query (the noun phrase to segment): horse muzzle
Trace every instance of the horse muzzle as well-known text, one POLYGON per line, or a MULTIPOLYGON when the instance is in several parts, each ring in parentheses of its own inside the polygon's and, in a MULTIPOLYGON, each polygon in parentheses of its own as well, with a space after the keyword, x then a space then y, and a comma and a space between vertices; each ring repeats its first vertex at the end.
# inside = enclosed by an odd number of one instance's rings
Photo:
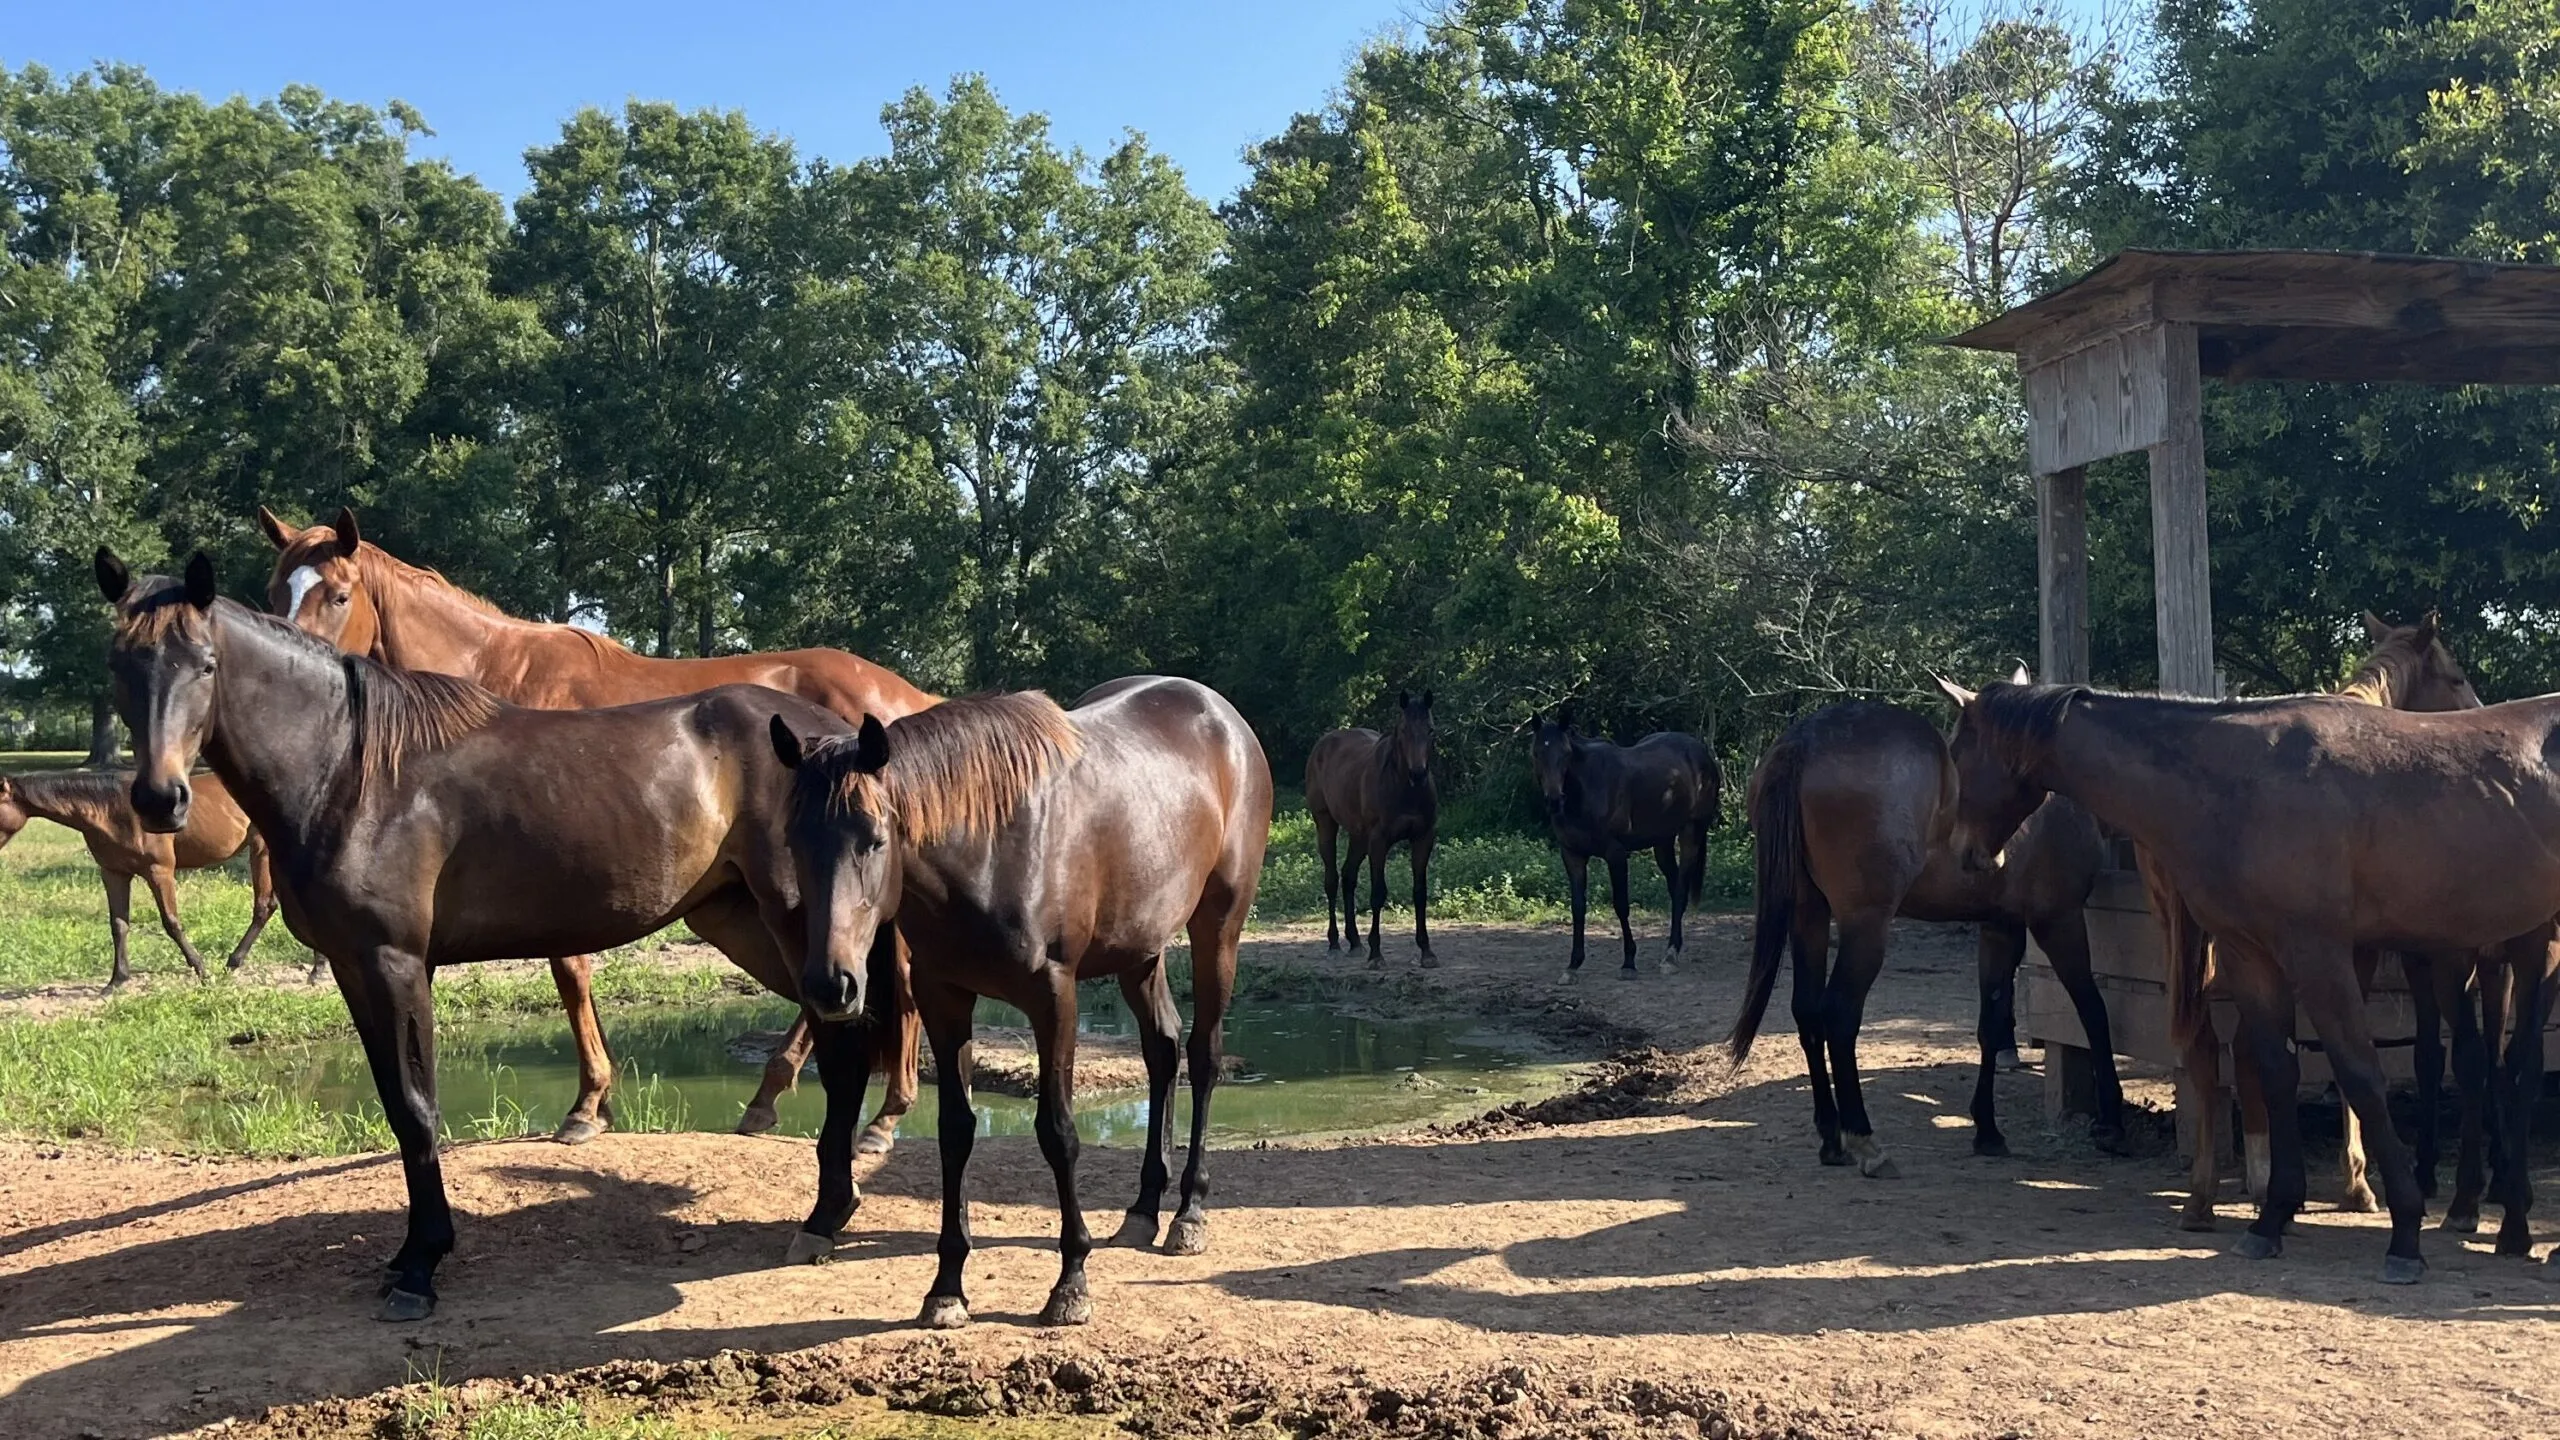
POLYGON ((145 830, 155 833, 175 833, 184 829, 191 809, 191 785, 182 775, 164 786, 152 784, 138 774, 129 793, 132 805, 145 830))
POLYGON ((804 973, 801 983, 801 998, 805 1007, 822 1022, 840 1022, 852 1019, 861 1013, 863 1002, 861 979, 857 973, 828 966, 813 967, 804 973))

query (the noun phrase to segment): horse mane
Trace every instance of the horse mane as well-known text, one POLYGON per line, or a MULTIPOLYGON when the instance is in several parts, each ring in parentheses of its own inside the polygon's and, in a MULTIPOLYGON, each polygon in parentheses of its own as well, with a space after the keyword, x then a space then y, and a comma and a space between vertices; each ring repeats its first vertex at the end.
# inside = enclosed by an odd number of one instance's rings
POLYGON ((623 654, 636 654, 615 638, 579 626, 532 620, 511 614, 500 606, 453 581, 434 568, 409 562, 366 540, 359 549, 359 566, 367 585, 382 591, 401 589, 433 591, 485 616, 513 625, 571 632, 600 650, 623 654))
MULTIPOLYGON (((1082 736, 1066 712, 1042 691, 985 692, 957 698, 901 718, 889 727, 890 755, 886 767, 877 773, 857 771, 847 762, 827 790, 833 813, 868 805, 880 806, 892 818, 902 842, 925 846, 954 835, 995 833, 1051 774, 1081 754, 1082 736)), ((815 744, 813 753, 850 760, 854 737, 830 737, 815 744)))
POLYGON ((67 805, 85 810, 94 809, 111 813, 118 808, 129 808, 128 792, 134 776, 131 770, 102 770, 76 769, 2 775, 11 790, 42 805, 67 805))
POLYGON ((398 670, 360 656, 339 656, 349 682, 350 707, 357 731, 362 763, 362 784, 367 788, 396 781, 400 763, 411 753, 437 750, 490 723, 502 705, 494 694, 469 680, 434 672, 398 670))
POLYGON ((2049 756, 2065 712, 2073 701, 2096 692, 2085 686, 2023 686, 2002 684, 1987 687, 1977 694, 1971 718, 1980 726, 1985 742, 2008 770, 2021 774, 2031 772, 2049 756))
POLYGON ((2422 673, 2430 656, 2418 651, 2410 639, 2411 627, 2396 629, 2361 662, 2346 682, 2333 692, 2336 696, 2387 708, 2399 703, 2413 686, 2418 675, 2422 673))

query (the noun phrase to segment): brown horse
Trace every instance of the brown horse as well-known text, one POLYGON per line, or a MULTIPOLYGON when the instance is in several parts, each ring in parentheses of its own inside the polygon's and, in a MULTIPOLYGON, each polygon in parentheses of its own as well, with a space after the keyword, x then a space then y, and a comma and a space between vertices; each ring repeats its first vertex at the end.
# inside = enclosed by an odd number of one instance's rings
MULTIPOLYGON (((775 993, 796 1000, 805 925, 785 836, 790 788, 764 732, 777 710, 805 732, 840 733, 849 728, 826 708, 754 685, 602 710, 544 711, 508 706, 469 681, 344 656, 281 620, 219 598, 212 563, 196 554, 182 581, 132 576, 103 548, 95 558, 101 591, 117 601, 109 663, 119 711, 133 733, 138 766, 130 794, 145 827, 172 834, 186 826, 195 794, 188 770, 200 753, 269 843, 283 917, 295 936, 328 959, 363 1045, 402 1159, 409 1200, 408 1237, 391 1260, 384 1319, 419 1319, 434 1309, 433 1272, 454 1238, 439 1165, 432 978, 436 967, 489 959, 587 953, 630 942, 681 919, 775 993)), ((832 1229, 853 1209, 851 1164, 865 1062, 860 1026, 821 1025, 816 1049, 829 1100, 818 1149, 822 1203, 805 1228, 832 1229)))
POLYGON ((1744 1003, 1727 1044, 1737 1065, 1746 1058, 1773 992, 1781 950, 1793 949, 1795 1019, 1811 1077, 1823 1164, 1856 1163, 1870 1178, 1894 1174, 1893 1162, 1873 1137, 1856 1066, 1856 1043, 1868 991, 1882 967, 1893 917, 1978 923, 1980 1067, 1971 1109, 1977 1155, 2004 1156, 2008 1149, 1995 1121, 1994 1079, 2009 1034, 2004 1002, 2032 932, 2067 990, 2101 1066, 2092 1135, 2103 1150, 2122 1151, 2122 1098, 2105 1007, 2092 974, 2083 906, 2104 860, 2103 841, 2088 814, 2066 799, 2051 799, 2028 820, 1993 872, 1967 871, 1950 848, 1957 780, 1944 737, 1923 717, 1893 705, 1854 700, 1817 711, 1791 724, 1763 758, 1750 780, 1749 811, 1755 836, 1757 891, 1752 964, 1744 1003), (1839 926, 1839 966, 1825 977, 1834 918, 1839 926))
POLYGON ((1428 935, 1426 908, 1427 869, 1436 834, 1437 793, 1431 769, 1433 755, 1432 694, 1427 690, 1419 700, 1400 692, 1398 724, 1388 736, 1365 728, 1333 730, 1318 739, 1307 762, 1304 789, 1319 844, 1328 909, 1328 950, 1339 948, 1335 919, 1337 886, 1336 833, 1347 830, 1350 844, 1339 870, 1340 913, 1356 949, 1361 939, 1356 913, 1356 874, 1365 855, 1370 873, 1372 909, 1367 959, 1372 966, 1382 966, 1380 923, 1388 853, 1399 840, 1409 842, 1416 943, 1422 968, 1437 967, 1428 935))
MULTIPOLYGON (((2498 1081, 2498 1122, 2509 1143, 2501 1253, 2530 1252, 2529 1189, 2522 1139, 2542 1070, 2541 1029, 2548 1018, 2551 923, 2560 899, 2560 697, 2444 714, 2416 714, 2322 697, 2213 702, 2099 693, 2080 687, 1994 685, 1967 699, 1952 747, 1961 783, 1955 844, 1968 866, 1982 869, 2048 794, 2065 794, 2144 848, 2194 920, 2217 939, 2246 1043, 2268 1095, 2292 1096, 2300 1073, 2289 1035, 2298 997, 2379 1157, 2393 1231, 2382 1277, 2388 1283, 2413 1283, 2425 1270, 2418 1234, 2424 1211, 2409 1153, 2388 1122, 2381 1067, 2358 987, 2357 947, 2452 953, 2502 945, 2517 968, 2518 1032, 2498 1081)), ((2271 1258, 2304 1194, 2296 1107, 2270 1106, 2270 1183, 2240 1253, 2271 1258)), ((2201 986, 2173 984, 2178 1031, 2190 1034, 2201 986)))
POLYGON ((227 969, 241 969, 276 906, 265 846, 217 777, 203 774, 192 781, 199 800, 185 829, 173 836, 146 830, 129 800, 131 774, 105 771, 69 771, 18 776, 0 776, 0 847, 5 847, 31 819, 44 819, 78 831, 100 870, 107 894, 113 953, 110 989, 125 984, 131 976, 128 954, 132 882, 139 877, 151 891, 164 929, 198 979, 207 976, 206 963, 191 942, 178 914, 175 874, 220 864, 247 850, 253 893, 252 919, 228 958, 227 969))
MULTIPOLYGON (((809 922, 802 995, 823 1019, 860 1014, 878 932, 892 921, 910 947, 914 986, 936 1059, 942 1173, 940 1267, 921 1314, 926 1325, 949 1328, 969 1320, 962 1274, 972 1245, 963 1186, 976 1123, 970 1096, 972 1019, 978 996, 1001 998, 1029 1016, 1040 1060, 1035 1130, 1058 1187, 1062 1268, 1039 1323, 1080 1324, 1091 1314, 1084 1264, 1092 1243, 1077 1198, 1073 1074, 1078 980, 1115 976, 1139 1024, 1150 1084, 1149 1130, 1137 1196, 1119 1238, 1150 1246, 1158 1235, 1180 1024, 1163 965, 1168 935, 1188 930, 1196 1008, 1187 1051, 1192 1093, 1190 1153, 1166 1249, 1192 1255, 1206 1249, 1206 1133, 1241 930, 1253 901, 1270 826, 1273 782, 1253 731, 1224 698, 1193 681, 1143 676, 1103 684, 1065 711, 1037 692, 957 699, 886 726, 866 717, 857 738, 812 741, 794 719, 774 718, 772 748, 795 772, 791 837, 809 922)), ((835 1232, 812 1225, 797 1243, 822 1254, 835 1232)))
MULTIPOLYGON (((2417 625, 2393 627, 2367 611, 2361 619, 2373 650, 2334 695, 2341 700, 2393 709, 2430 713, 2479 708, 2481 703, 2465 672, 2440 639, 2437 618, 2431 614, 2417 625)), ((2220 1142, 2215 1137, 2223 1115, 2202 1078, 2217 1074, 2219 1043, 2200 1003, 2183 1011, 2190 1028, 2179 1035, 2183 1074, 2202 1092, 2191 1097, 2197 1127, 2188 1201, 2182 1212, 2182 1227, 2206 1232, 2214 1228, 2220 1142)), ((2443 1070, 2438 976, 2457 985, 2467 984, 2473 968, 2469 957, 2447 957, 2441 967, 2424 955, 2403 956, 2418 1012, 2418 1074, 2422 1097, 2437 1094, 2443 1070)), ((2194 976, 2197 986, 2212 984, 2213 951, 2158 865, 2137 849, 2154 915, 2160 917, 2171 976, 2194 976)), ((2268 1102, 2246 1045, 2235 1048, 2234 1082, 2241 1104, 2248 1194, 2263 1196, 2268 1178, 2268 1102)), ((2370 1188, 2361 1124, 2351 1106, 2343 1112, 2342 1208, 2361 1212, 2379 1208, 2370 1188)), ((2467 1105, 2484 1101, 2485 1067, 2470 1065, 2477 1036, 2457 992, 2455 1004, 2443 1008, 2455 1018, 2457 1077, 2463 1077, 2467 1105)), ((2367 946, 2355 956, 2359 995, 2369 995, 2381 952, 2367 946)), ((2431 1106, 2422 1105, 2422 1151, 2432 1169, 2436 1126, 2431 1106)))
MULTIPOLYGON (((353 511, 342 507, 333 524, 297 529, 261 507, 259 525, 279 551, 268 585, 270 608, 346 652, 362 654, 396 668, 452 674, 475 681, 510 703, 544 709, 594 708, 691 694, 726 683, 756 683, 802 696, 852 722, 867 713, 894 718, 934 704, 936 698, 879 666, 841 650, 821 649, 698 659, 652 659, 584 628, 511 618, 430 570, 406 564, 361 537, 353 511)), ((580 1091, 554 1138, 580 1144, 610 1124, 607 1093, 615 1075, 592 997, 590 956, 569 956, 550 962, 580 1060, 580 1091)), ((882 1108, 859 1142, 863 1153, 886 1151, 916 1095, 919 1026, 899 984, 899 1061, 890 1068, 882 1108)), ((807 1020, 798 1018, 769 1062, 758 1092, 741 1115, 739 1133, 760 1133, 776 1124, 775 1098, 795 1086, 811 1045, 807 1020)))
POLYGON ((1684 946, 1684 913, 1703 891, 1707 833, 1720 822, 1721 771, 1710 749, 1697 736, 1658 731, 1627 747, 1576 734, 1569 712, 1533 721, 1532 766, 1558 844, 1569 886, 1573 927, 1572 948, 1562 982, 1574 981, 1584 961, 1589 859, 1596 855, 1606 863, 1623 946, 1622 977, 1637 978, 1636 945, 1629 918, 1628 859, 1635 849, 1651 848, 1671 895, 1666 971, 1675 967, 1684 946))

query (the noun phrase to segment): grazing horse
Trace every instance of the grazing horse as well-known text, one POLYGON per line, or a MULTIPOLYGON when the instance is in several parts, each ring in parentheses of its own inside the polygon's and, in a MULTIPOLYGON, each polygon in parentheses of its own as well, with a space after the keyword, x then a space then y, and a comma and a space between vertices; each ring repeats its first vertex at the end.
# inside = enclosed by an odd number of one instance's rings
POLYGON ((1892 918, 1978 922, 1980 1067, 1971 1109, 1978 1156, 2008 1153, 1995 1116, 1995 1074, 2009 1031, 2004 1004, 2031 932, 2050 959, 2102 1064, 2092 1134, 2103 1150, 2122 1151, 2122 1099, 2105 1007, 2093 977, 2083 907, 2104 858, 2103 840, 2088 814, 2067 799, 2048 800, 2009 843, 1998 870, 1965 870, 1949 845, 1958 787, 1945 740, 1927 719, 1894 705, 1851 700, 1794 721, 1765 755, 1750 780, 1749 813, 1755 835, 1757 897, 1749 987, 1728 1044, 1736 1064, 1746 1058, 1773 992, 1781 950, 1793 950, 1795 1019, 1812 1083, 1823 1164, 1856 1163, 1870 1178, 1895 1174, 1892 1160, 1875 1141, 1860 1089, 1855 1049, 1867 993, 1883 966, 1892 918), (1825 977, 1834 918, 1839 926, 1839 965, 1825 977))
MULTIPOLYGON (((2367 611, 2361 619, 2374 649, 2333 696, 2339 700, 2392 709, 2429 713, 2480 708, 2480 700, 2458 662, 2441 642, 2435 615, 2411 626, 2393 627, 2367 611)), ((2484 1101, 2486 1064, 2478 1065, 2476 1015, 2460 997, 2475 967, 2472 958, 2402 956, 2417 1009, 2420 1095, 2439 1093, 2443 1067, 2440 1009, 2453 1015, 2457 1069, 2468 1107, 2484 1101), (2445 982, 2457 987, 2448 1006, 2440 994, 2445 982)), ((2220 1143, 2215 1137, 2224 1115, 2202 1080, 2217 1073, 2219 1042, 2200 1003, 2183 1012, 2190 1027, 2179 1034, 2183 1074, 2204 1092, 2191 1097, 2197 1128, 2188 1199, 2182 1211, 2181 1227, 2202 1232, 2214 1229, 2220 1143)), ((2160 919, 2171 976, 2192 976, 2197 986, 2213 984, 2214 951, 2159 866, 2137 849, 2153 912, 2160 919)), ((2242 1113, 2248 1194, 2263 1196, 2268 1176, 2268 1100, 2246 1044, 2235 1047, 2234 1081, 2242 1113)), ((2345 1107, 2342 1151, 2343 1209, 2366 1212, 2379 1208, 2369 1186, 2361 1123, 2352 1107, 2345 1107)), ((2381 952, 2365 946, 2355 956, 2359 995, 2369 995, 2381 952)), ((2420 1154, 2431 1172, 2437 1138, 2432 1106, 2422 1106, 2420 1154)), ((2476 1125, 2467 1121, 2465 1134, 2475 1136, 2472 1158, 2476 1169, 2476 1125)))
MULTIPOLYGON (((342 507, 333 524, 297 529, 261 507, 259 525, 279 551, 268 585, 270 609, 340 648, 400 669, 432 671, 469 678, 512 704, 545 709, 595 708, 690 694, 728 683, 756 683, 799 695, 853 722, 865 713, 894 718, 934 704, 935 698, 881 667, 843 651, 824 649, 693 659, 663 659, 639 655, 609 638, 576 626, 516 620, 425 568, 409 565, 361 538, 353 510, 342 507)), ((556 957, 550 962, 580 1060, 580 1091, 553 1138, 571 1145, 590 1139, 610 1123, 607 1093, 615 1076, 591 993, 591 956, 556 957)), ((888 1073, 883 1105, 858 1146, 863 1153, 886 1151, 916 1095, 918 1025, 899 981, 899 1057, 888 1073)), ((738 1133, 761 1133, 777 1123, 775 1098, 793 1087, 810 1053, 808 1021, 799 1016, 768 1064, 760 1088, 739 1119, 738 1133)))
MULTIPOLYGON (((680 920, 777 994, 796 1001, 805 926, 785 834, 790 789, 765 732, 777 710, 805 733, 841 733, 850 727, 824 707, 758 686, 729 686, 682 698, 598 710, 548 711, 511 707, 465 679, 390 668, 336 651, 281 620, 219 598, 211 561, 197 553, 181 581, 131 575, 111 551, 99 550, 96 578, 117 607, 109 660, 118 709, 133 734, 138 765, 131 799, 146 828, 173 834, 187 825, 195 793, 188 770, 200 753, 267 841, 287 926, 332 965, 399 1145, 409 1200, 407 1237, 390 1262, 383 1319, 422 1319, 435 1307, 434 1270, 454 1239, 439 1163, 432 974, 438 966, 491 959, 587 953, 630 942, 680 920)), ((829 1100, 818 1147, 822 1195, 848 1195, 860 1090, 843 1096, 838 1076, 864 1072, 862 1027, 822 1025, 816 1046, 829 1100)), ((832 1228, 842 1217, 813 1214, 806 1229, 832 1228)))
MULTIPOLYGON (((2318 697, 2220 702, 2099 693, 2082 687, 1995 685, 1966 698, 1952 747, 1960 782, 1954 843, 1968 867, 1983 868, 2049 793, 2067 795, 2144 848, 2197 924, 2214 936, 2265 1093, 2292 1096, 2299 1065, 2289 1038, 2297 996, 2323 1043, 2345 1101, 2356 1109, 2379 1158, 2392 1231, 2382 1279, 2411 1284, 2425 1271, 2419 1236, 2424 1211, 2409 1153, 2388 1121, 2382 1070, 2359 990, 2354 951, 2363 946, 2433 954, 2502 946, 2517 968, 2518 1032, 2498 1081, 2497 1120, 2509 1143, 2501 1253, 2530 1252, 2530 1190, 2522 1143, 2541 1072, 2553 915, 2560 915, 2560 697, 2440 714, 2418 714, 2318 697)), ((2260 1213, 2239 1245, 2244 1256, 2274 1257, 2305 1192, 2296 1107, 2270 1105, 2270 1177, 2260 1213)), ((2191 1035, 2202 987, 2173 976, 2173 1025, 2191 1035)))
POLYGON ((1437 793, 1431 770, 1433 753, 1432 694, 1427 690, 1419 700, 1400 692, 1398 725, 1388 736, 1365 728, 1336 729, 1318 739, 1307 762, 1304 789, 1319 844, 1328 909, 1328 949, 1339 948, 1335 917, 1337 887, 1336 832, 1348 831, 1350 844, 1338 873, 1341 915, 1356 949, 1361 939, 1356 913, 1356 874, 1365 855, 1371 878, 1372 914, 1367 957, 1371 966, 1382 966, 1380 924, 1387 855, 1397 841, 1409 841, 1416 943, 1422 968, 1436 967, 1428 933, 1426 911, 1427 869, 1436 834, 1437 793))
POLYGON ((0 846, 5 846, 32 819, 45 819, 78 831, 99 868, 107 894, 114 955, 109 988, 124 985, 131 977, 128 952, 132 882, 139 877, 151 891, 164 928, 198 979, 206 978, 207 967, 181 923, 177 906, 176 873, 222 864, 247 849, 254 904, 250 924, 228 957, 227 969, 240 969, 276 907, 265 846, 216 776, 197 776, 192 782, 198 801, 184 830, 174 835, 154 833, 144 827, 129 801, 130 774, 102 771, 71 771, 0 778, 0 846))
POLYGON ((1702 892, 1708 832, 1720 822, 1721 773, 1707 744, 1688 733, 1656 732, 1627 747, 1576 734, 1568 713, 1534 720, 1532 766, 1558 844, 1569 885, 1573 927, 1572 949, 1562 982, 1574 982, 1584 961, 1589 859, 1596 855, 1606 863, 1624 951, 1623 978, 1637 977, 1636 944, 1629 919, 1628 858, 1636 850, 1651 847, 1670 893, 1669 940, 1664 969, 1674 969, 1684 947, 1684 913, 1702 892))
MULTIPOLYGON (((1092 1244, 1075 1192, 1078 1142, 1072 1111, 1078 980, 1115 976, 1139 1024, 1151 1095, 1138 1195, 1118 1236, 1123 1243, 1154 1244, 1165 1185, 1180 1021, 1163 966, 1168 936, 1188 929, 1196 1010, 1187 1048, 1192 1100, 1190 1153, 1166 1249, 1193 1255, 1206 1249, 1206 1134, 1241 931, 1257 888, 1273 805, 1268 763, 1251 729, 1223 697, 1190 680, 1140 676, 1105 683, 1065 710, 1035 691, 954 699, 886 726, 867 716, 855 738, 812 740, 794 719, 775 717, 770 744, 794 773, 790 836, 809 917, 803 997, 822 1019, 860 1014, 877 933, 892 921, 910 948, 913 985, 936 1061, 942 1176, 941 1264, 921 1316, 937 1329, 968 1322, 963 1273, 972 1245, 963 1185, 976 1125, 970 1094, 972 1012, 980 995, 1012 1003, 1029 1017, 1040 1059, 1035 1132, 1055 1178, 1060 1209, 1062 1269, 1039 1323, 1080 1324, 1091 1314, 1084 1262, 1092 1244)), ((835 1232, 813 1226, 795 1243, 823 1255, 835 1232)))

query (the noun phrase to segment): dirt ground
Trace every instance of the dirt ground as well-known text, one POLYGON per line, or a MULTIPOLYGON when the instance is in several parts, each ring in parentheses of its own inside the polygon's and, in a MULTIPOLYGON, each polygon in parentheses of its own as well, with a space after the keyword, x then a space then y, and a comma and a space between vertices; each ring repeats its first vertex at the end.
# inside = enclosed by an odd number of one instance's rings
MULTIPOLYGON (((1217 1151, 1210 1253, 1096 1252, 1094 1324, 1074 1333, 1029 1328, 1056 1270, 1050 1182, 1031 1140, 980 1141, 974 1170, 973 1328, 950 1337, 912 1327, 930 1276, 938 1181, 930 1146, 905 1145, 865 1176, 867 1199, 837 1264, 775 1268, 812 1186, 807 1142, 703 1135, 610 1137, 576 1151, 534 1141, 455 1145, 445 1163, 462 1230, 434 1320, 402 1328, 372 1321, 375 1273, 400 1236, 400 1177, 384 1157, 259 1164, 142 1157, 18 1144, 0 1148, 0 1436, 128 1436, 230 1421, 231 1434, 367 1434, 385 1402, 337 1402, 431 1374, 446 1383, 608 1367, 512 1390, 759 1417, 748 1433, 775 1434, 857 1392, 957 1415, 1066 1409, 1107 1412, 1151 1435, 1276 1427, 1301 1434, 2312 1435, 2549 1436, 2560 1427, 2560 1268, 2493 1257, 2480 1241, 2429 1231, 2425 1284, 2380 1286, 2381 1218, 2336 1213, 2328 1170, 2282 1260, 2255 1264, 2224 1254, 2247 1211, 2230 1184, 2219 1237, 2174 1228, 2181 1172, 2157 1123, 2142 1159, 2101 1158, 2076 1129, 2048 1134, 2032 1072, 2001 1079, 2012 1159, 1970 1155, 1972 946, 1962 930, 1905 926, 1871 1008, 1863 1053, 1876 1123, 1902 1174, 1883 1181, 1817 1165, 1800 1055, 1785 1016, 1738 1076, 1692 1050, 1723 1034, 1737 999, 1746 920, 1707 919, 1682 972, 1622 982, 1602 959, 1569 991, 1553 984, 1564 944, 1555 931, 1449 926, 1438 935, 1444 966, 1399 981, 1593 1033, 1634 1034, 1672 1054, 1609 1067, 1582 1101, 1381 1143, 1217 1151)), ((1082 1173, 1092 1223, 1106 1235, 1134 1182, 1134 1154, 1088 1147, 1082 1173)), ((1245 962, 1356 968, 1301 932, 1249 942, 1245 962)))

